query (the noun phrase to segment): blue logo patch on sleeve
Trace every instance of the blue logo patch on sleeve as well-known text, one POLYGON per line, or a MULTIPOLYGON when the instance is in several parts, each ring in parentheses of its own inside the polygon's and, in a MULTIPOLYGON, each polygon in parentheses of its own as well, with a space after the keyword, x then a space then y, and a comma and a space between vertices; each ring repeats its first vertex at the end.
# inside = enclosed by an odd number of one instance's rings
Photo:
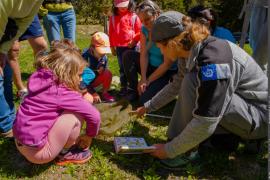
POLYGON ((217 74, 217 69, 215 64, 209 64, 211 65, 203 66, 201 68, 201 75, 202 81, 216 80, 218 79, 217 74))

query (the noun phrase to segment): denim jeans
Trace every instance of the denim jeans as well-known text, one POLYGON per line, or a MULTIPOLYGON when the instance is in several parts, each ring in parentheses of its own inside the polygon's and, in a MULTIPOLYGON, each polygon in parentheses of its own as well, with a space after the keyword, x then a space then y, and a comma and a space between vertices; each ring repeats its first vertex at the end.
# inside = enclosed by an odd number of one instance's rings
POLYGON ((0 132, 3 133, 4 133, 8 131, 12 128, 15 117, 15 107, 13 101, 12 81, 12 71, 9 65, 7 63, 4 69, 4 76, 0 75, 0 132))
POLYGON ((267 14, 268 9, 263 6, 259 5, 254 5, 254 6, 251 12, 250 25, 249 38, 250 36, 250 44, 253 51, 253 57, 263 70, 264 71, 266 72, 267 68, 268 56, 268 48, 269 50, 268 43, 268 31, 267 14))
POLYGON ((61 38, 61 28, 62 26, 64 38, 72 40, 74 42, 75 42, 76 24, 76 17, 75 13, 73 9, 69 9, 63 12, 49 12, 43 19, 44 26, 46 30, 47 36, 50 43, 54 40, 60 40, 61 38))

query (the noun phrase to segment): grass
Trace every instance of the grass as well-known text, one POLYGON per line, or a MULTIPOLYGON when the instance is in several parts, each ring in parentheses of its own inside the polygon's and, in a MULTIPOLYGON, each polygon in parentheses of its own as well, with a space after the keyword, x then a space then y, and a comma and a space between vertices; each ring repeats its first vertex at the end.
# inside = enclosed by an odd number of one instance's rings
MULTIPOLYGON (((197 164, 189 164, 180 171, 169 171, 164 169, 157 160, 147 155, 119 155, 114 153, 113 146, 112 137, 101 136, 94 140, 91 150, 93 151, 94 156, 89 162, 83 165, 70 165, 63 167, 56 166, 53 162, 45 165, 35 165, 26 161, 17 151, 13 141, 5 139, 0 139, 0 179, 144 179, 148 180, 163 179, 246 179, 266 179, 267 175, 267 146, 265 143, 264 150, 260 154, 250 155, 243 152, 243 146, 239 146, 239 150, 233 153, 229 154, 222 152, 210 152, 197 164)), ((169 121, 146 117, 142 119, 136 119, 128 123, 120 130, 115 134, 119 136, 143 136, 149 144, 166 141, 166 132, 169 121)), ((26 82, 28 78, 33 71, 33 58, 31 49, 27 42, 23 42, 20 55, 20 62, 23 79, 26 82)), ((92 26, 78 26, 77 43, 80 48, 88 47, 90 31, 94 31, 92 26)), ((109 67, 114 75, 118 75, 118 67, 116 58, 110 56, 109 67)), ((169 106, 158 112, 160 113, 170 115, 175 102, 172 102, 169 106)), ((248 51, 251 52, 247 45, 248 51)), ((15 102, 18 106, 18 101, 15 102)))

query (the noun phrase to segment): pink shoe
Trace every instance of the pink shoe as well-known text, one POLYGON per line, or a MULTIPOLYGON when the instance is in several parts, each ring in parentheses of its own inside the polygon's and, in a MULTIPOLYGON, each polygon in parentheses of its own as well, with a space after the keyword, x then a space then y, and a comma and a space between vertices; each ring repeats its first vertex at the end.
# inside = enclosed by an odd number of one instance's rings
POLYGON ((105 102, 115 102, 115 98, 112 96, 107 92, 106 92, 102 94, 102 97, 105 102))

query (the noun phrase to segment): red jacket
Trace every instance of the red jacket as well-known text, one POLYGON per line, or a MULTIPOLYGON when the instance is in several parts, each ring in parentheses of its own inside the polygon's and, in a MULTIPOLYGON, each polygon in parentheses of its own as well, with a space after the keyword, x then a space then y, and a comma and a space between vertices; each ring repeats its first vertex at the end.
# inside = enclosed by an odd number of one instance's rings
POLYGON ((110 17, 109 24, 109 33, 110 43, 111 47, 127 47, 129 43, 129 42, 133 41, 138 42, 140 39, 141 22, 138 16, 134 13, 128 11, 123 13, 119 12, 119 15, 113 16, 110 17), (135 21, 132 20, 135 15, 135 21))

